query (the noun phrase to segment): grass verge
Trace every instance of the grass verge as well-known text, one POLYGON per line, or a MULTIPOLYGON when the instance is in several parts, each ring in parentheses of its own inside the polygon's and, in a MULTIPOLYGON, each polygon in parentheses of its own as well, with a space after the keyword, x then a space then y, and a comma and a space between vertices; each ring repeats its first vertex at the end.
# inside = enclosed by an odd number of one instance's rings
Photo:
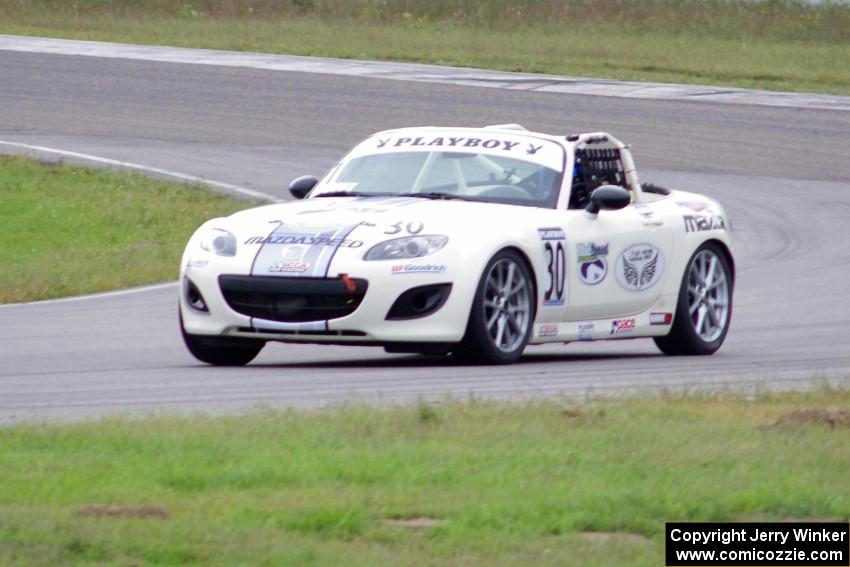
POLYGON ((0 0, 0 33, 40 35, 125 42, 383 60, 413 61, 509 70, 651 81, 708 84, 850 95, 850 5, 834 2, 809 3, 789 0, 755 2, 667 0, 527 0, 518 2, 505 0, 448 2, 429 0, 296 0, 273 2, 266 0, 124 0, 69 2, 62 0, 0 0))
POLYGON ((175 279, 178 275, 180 256, 188 238, 201 223, 210 218, 227 214, 252 205, 201 188, 175 185, 130 174, 63 165, 48 165, 24 158, 0 155, 0 303, 34 300, 107 290, 175 279))
POLYGON ((21 425, 0 429, 0 564, 44 565, 90 563, 116 564, 429 565, 662 565, 663 522, 848 518, 850 494, 846 476, 850 450, 850 391, 830 391, 762 396, 754 400, 723 396, 601 401, 576 406, 548 401, 519 404, 472 402, 385 409, 354 407, 311 413, 264 411, 239 417, 162 417, 57 425, 21 425))

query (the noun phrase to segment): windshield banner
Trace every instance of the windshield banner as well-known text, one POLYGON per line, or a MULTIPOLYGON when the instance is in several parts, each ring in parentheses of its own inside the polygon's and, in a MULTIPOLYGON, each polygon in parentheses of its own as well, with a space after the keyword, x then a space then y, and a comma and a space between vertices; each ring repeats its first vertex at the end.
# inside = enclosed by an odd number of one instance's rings
POLYGON ((357 157, 379 153, 421 151, 426 152, 436 151, 503 156, 535 163, 556 171, 562 171, 564 164, 564 150, 560 145, 552 141, 535 137, 512 134, 500 131, 484 132, 477 130, 473 132, 432 130, 434 131, 409 131, 377 135, 364 141, 353 150, 349 157, 357 157))

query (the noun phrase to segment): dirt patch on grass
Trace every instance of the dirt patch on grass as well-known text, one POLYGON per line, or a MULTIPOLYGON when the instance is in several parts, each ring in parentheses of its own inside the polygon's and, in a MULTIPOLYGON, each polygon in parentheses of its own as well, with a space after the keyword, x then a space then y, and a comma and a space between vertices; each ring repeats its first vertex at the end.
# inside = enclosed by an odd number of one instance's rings
POLYGON ((424 517, 415 517, 413 518, 406 518, 386 519, 382 522, 386 525, 394 527, 401 527, 413 530, 426 530, 442 524, 443 522, 434 518, 424 517))
POLYGON ((585 410, 574 408, 568 408, 561 411, 561 415, 565 418, 573 420, 596 420, 605 418, 608 415, 604 409, 600 409, 592 410, 594 409, 585 410))
POLYGON ((789 426, 810 425, 823 425, 833 428, 850 428, 850 410, 829 408, 815 408, 813 409, 807 409, 797 410, 783 414, 772 424, 764 428, 767 429, 775 429, 789 426))
POLYGON ((170 517, 167 511, 160 507, 151 505, 137 506, 84 505, 77 510, 77 515, 83 516, 102 517, 147 519, 152 518, 166 520, 170 517))

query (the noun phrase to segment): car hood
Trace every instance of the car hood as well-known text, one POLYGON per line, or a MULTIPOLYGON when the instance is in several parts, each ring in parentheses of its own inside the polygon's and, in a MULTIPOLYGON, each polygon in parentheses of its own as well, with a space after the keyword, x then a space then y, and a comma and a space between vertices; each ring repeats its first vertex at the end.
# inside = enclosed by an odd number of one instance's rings
MULTIPOLYGON (((391 239, 415 236, 444 235, 449 237, 448 249, 452 242, 481 242, 488 238, 504 237, 509 230, 526 224, 520 219, 527 215, 530 223, 542 209, 457 200, 435 200, 400 197, 330 197, 277 204, 248 210, 208 223, 206 227, 224 229, 234 234, 238 244, 238 256, 252 275, 299 277, 322 277, 329 272, 332 264, 338 266, 360 261, 372 246, 391 239)), ((441 253, 411 259, 413 263, 435 261, 441 253)))
POLYGON ((318 198, 272 205, 251 209, 234 214, 224 220, 225 228, 243 238, 264 237, 274 232, 308 235, 342 231, 349 229, 360 238, 383 240, 393 235, 444 233, 449 230, 453 231, 465 226, 499 223, 511 218, 541 210, 530 207, 456 200, 436 200, 402 197, 340 197, 336 198, 318 198))

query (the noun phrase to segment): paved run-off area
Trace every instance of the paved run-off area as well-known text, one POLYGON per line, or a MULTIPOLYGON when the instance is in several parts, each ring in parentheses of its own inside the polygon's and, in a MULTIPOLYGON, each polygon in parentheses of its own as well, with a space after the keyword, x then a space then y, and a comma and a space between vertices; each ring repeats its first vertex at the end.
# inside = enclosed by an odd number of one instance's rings
POLYGON ((662 356, 649 340, 529 348, 521 364, 500 368, 455 366, 441 359, 387 355, 378 349, 270 345, 253 365, 236 370, 200 366, 184 351, 177 332, 175 286, 99 299, 0 307, 0 419, 88 416, 112 410, 233 409, 264 403, 313 407, 352 399, 411 400, 444 395, 516 398, 564 393, 574 395, 655 387, 714 389, 756 384, 762 388, 798 388, 825 380, 847 382, 850 377, 850 310, 845 305, 850 267, 846 222, 850 211, 850 111, 702 101, 695 97, 664 99, 598 96, 238 67, 0 50, 0 140, 66 149, 176 171, 280 195, 292 176, 320 172, 360 138, 380 128, 419 124, 479 124, 517 122, 533 129, 557 132, 606 130, 631 143, 643 179, 718 197, 730 213, 738 246, 738 280, 732 329, 724 347, 713 357, 683 359, 662 356))

